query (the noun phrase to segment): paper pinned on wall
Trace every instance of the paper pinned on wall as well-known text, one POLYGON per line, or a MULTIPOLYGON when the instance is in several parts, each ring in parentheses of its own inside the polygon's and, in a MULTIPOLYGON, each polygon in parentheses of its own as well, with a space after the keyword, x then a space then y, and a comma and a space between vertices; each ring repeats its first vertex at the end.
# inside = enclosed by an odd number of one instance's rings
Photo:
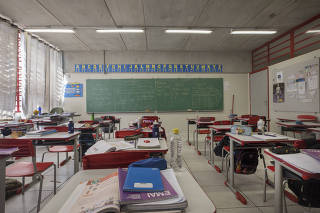
POLYGON ((276 82, 278 83, 282 83, 283 81, 283 73, 281 72, 277 72, 276 75, 276 82))
POLYGON ((295 75, 290 75, 287 79, 287 84, 286 91, 289 93, 296 93, 297 91, 297 86, 296 82, 295 75))
POLYGON ((309 77, 307 82, 308 86, 309 91, 310 90, 314 90, 318 89, 318 76, 312 75, 314 76, 311 76, 309 77))
POLYGON ((305 80, 304 78, 301 78, 296 80, 297 81, 298 93, 300 95, 304 95, 306 90, 305 80))

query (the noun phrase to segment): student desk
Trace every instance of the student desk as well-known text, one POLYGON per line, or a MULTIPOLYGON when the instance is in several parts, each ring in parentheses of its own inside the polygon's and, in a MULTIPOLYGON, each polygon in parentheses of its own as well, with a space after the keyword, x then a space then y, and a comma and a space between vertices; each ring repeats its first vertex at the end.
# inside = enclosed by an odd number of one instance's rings
MULTIPOLYGON (((55 145, 53 146, 62 145, 73 145, 74 157, 74 173, 77 173, 79 170, 79 156, 77 151, 78 137, 80 134, 80 132, 75 132, 70 134, 67 132, 58 132, 51 134, 42 136, 32 135, 26 135, 18 139, 25 139, 32 140, 35 147, 36 146, 50 146, 55 145)), ((35 164, 36 159, 36 156, 34 156, 32 160, 33 160, 35 164)))
POLYGON ((196 123, 196 119, 194 118, 187 118, 187 142, 190 146, 191 144, 189 135, 190 125, 195 125, 196 123))
POLYGON ((287 169, 301 177, 306 180, 311 178, 316 179, 320 179, 320 162, 306 154, 301 153, 291 154, 287 154, 279 155, 274 153, 269 150, 264 150, 264 152, 272 158, 275 162, 275 184, 274 213, 282 213, 283 205, 283 192, 282 194, 283 186, 283 168, 287 169))
POLYGON ((281 134, 285 134, 284 133, 286 130, 283 128, 292 128, 292 130, 297 129, 301 130, 309 128, 320 127, 320 123, 310 122, 303 122, 303 124, 296 124, 296 122, 277 122, 275 123, 281 127, 281 134))
POLYGON ((199 150, 199 143, 198 138, 199 132, 197 132, 202 130, 200 129, 204 130, 207 129, 209 132, 209 128, 208 126, 213 124, 215 122, 213 121, 204 122, 202 121, 196 121, 196 141, 195 139, 196 145, 196 150, 199 155, 202 153, 199 150), (200 124, 201 125, 206 127, 203 127, 199 128, 200 124))
MULTIPOLYGON (((197 212, 206 213, 212 213, 216 212, 216 208, 212 202, 198 184, 186 168, 182 168, 182 170, 178 172, 175 172, 177 179, 184 194, 188 202, 188 206, 185 211, 187 213, 199 213, 197 212)), ((63 188, 44 206, 41 212, 46 213, 57 213, 71 194, 77 185, 81 182, 91 179, 97 179, 105 176, 118 170, 114 169, 101 169, 99 170, 83 170, 79 172, 73 176, 65 183, 63 188)), ((163 211, 164 213, 167 211, 163 211)))
POLYGON ((5 127, 7 127, 14 131, 18 130, 19 131, 26 131, 33 128, 33 124, 31 123, 18 122, 16 123, 0 123, 0 130, 4 128, 5 127))
MULTIPOLYGON (((5 186, 6 168, 6 161, 11 155, 14 151, 10 152, 12 153, 0 154, 0 213, 4 213, 5 211, 5 186)), ((4 151, 7 149, 0 148, 0 151, 4 151)))
POLYGON ((226 133, 227 137, 228 135, 230 139, 230 160, 229 175, 228 182, 226 182, 226 185, 237 195, 237 199, 241 200, 246 199, 242 196, 243 197, 239 198, 240 193, 235 189, 234 184, 234 151, 237 149, 241 149, 260 148, 265 148, 272 147, 278 144, 283 143, 293 143, 298 140, 296 139, 291 137, 287 137, 287 139, 281 140, 270 140, 266 141, 261 139, 258 139, 252 136, 241 135, 237 134, 230 133, 226 133), (242 146, 235 148, 235 144, 238 144, 242 146))

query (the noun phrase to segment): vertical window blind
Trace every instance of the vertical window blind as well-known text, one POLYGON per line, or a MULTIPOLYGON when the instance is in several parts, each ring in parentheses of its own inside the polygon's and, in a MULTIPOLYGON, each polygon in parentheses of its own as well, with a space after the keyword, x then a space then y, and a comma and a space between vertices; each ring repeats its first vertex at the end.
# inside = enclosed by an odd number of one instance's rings
POLYGON ((8 24, 4 22, 0 22, 0 82, 0 118, 9 118, 14 115, 16 99, 16 93, 17 71, 17 29, 12 27, 8 24))

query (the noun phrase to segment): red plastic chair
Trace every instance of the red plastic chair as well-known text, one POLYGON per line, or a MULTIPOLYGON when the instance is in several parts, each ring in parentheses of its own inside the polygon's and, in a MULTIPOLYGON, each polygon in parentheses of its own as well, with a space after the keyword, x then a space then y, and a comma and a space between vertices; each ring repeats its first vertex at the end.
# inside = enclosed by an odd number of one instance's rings
POLYGON ((317 117, 312 115, 297 115, 297 118, 298 120, 307 121, 305 120, 310 121, 317 121, 317 117))
MULTIPOLYGON (((73 152, 73 145, 66 145, 64 146, 52 146, 48 148, 48 151, 43 153, 42 158, 42 162, 44 161, 44 157, 46 153, 50 152, 53 153, 57 153, 57 163, 58 169, 60 165, 59 160, 59 153, 62 152, 66 153, 66 159, 60 163, 62 167, 67 161, 71 159, 71 156, 68 156, 68 152, 73 152)), ((45 130, 54 129, 58 131, 56 132, 68 132, 68 127, 64 126, 49 126, 44 128, 45 130)), ((78 146, 79 148, 79 145, 78 146)))
POLYGON ((140 129, 121 129, 123 130, 119 130, 115 132, 115 138, 124 138, 126 136, 131 136, 135 135, 140 134, 140 129))
POLYGON ((142 152, 119 151, 121 152, 111 152, 100 154, 87 155, 82 158, 83 168, 84 170, 91 169, 100 169, 121 168, 128 167, 128 165, 136 161, 145 159, 149 158, 149 154, 150 153, 141 151, 142 152))
MULTIPOLYGON (((56 165, 52 162, 35 162, 37 163, 29 162, 16 162, 6 167, 6 177, 22 177, 22 194, 24 194, 25 182, 25 177, 35 177, 39 178, 40 182, 40 186, 39 190, 37 208, 37 212, 41 211, 40 210, 41 197, 43 181, 43 177, 42 173, 44 172, 52 166, 54 167, 54 194, 56 194, 56 165)), ((13 157, 35 157, 35 150, 31 140, 17 139, 7 139, 0 141, 0 148, 7 148, 18 147, 19 150, 12 154, 13 157)))
POLYGON ((87 123, 91 125, 93 124, 97 124, 100 122, 97 121, 87 120, 83 120, 78 122, 79 123, 87 123))
POLYGON ((152 125, 154 121, 158 121, 157 122, 159 121, 159 117, 157 116, 143 116, 141 120, 142 124, 141 122, 141 127, 148 127, 152 125))

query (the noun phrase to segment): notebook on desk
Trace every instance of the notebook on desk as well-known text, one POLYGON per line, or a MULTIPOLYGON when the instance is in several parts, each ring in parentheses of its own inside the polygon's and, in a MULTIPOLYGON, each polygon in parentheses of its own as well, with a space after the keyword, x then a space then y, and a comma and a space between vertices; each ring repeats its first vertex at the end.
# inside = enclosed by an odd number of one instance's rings
POLYGON ((320 161, 320 150, 318 149, 301 149, 301 151, 300 149, 301 153, 307 154, 309 156, 319 161, 320 161))
POLYGON ((252 135, 252 137, 265 141, 277 141, 286 140, 289 138, 286 136, 280 135, 273 133, 265 133, 264 135, 260 135, 256 134, 252 135))
POLYGON ((137 144, 137 148, 142 149, 161 148, 160 147, 160 143, 158 138, 139 138, 137 144))
POLYGON ((150 192, 155 191, 163 191, 164 189, 160 173, 160 170, 157 168, 153 168, 133 167, 129 167, 127 175, 125 182, 123 186, 123 191, 139 192, 148 191, 150 192))

